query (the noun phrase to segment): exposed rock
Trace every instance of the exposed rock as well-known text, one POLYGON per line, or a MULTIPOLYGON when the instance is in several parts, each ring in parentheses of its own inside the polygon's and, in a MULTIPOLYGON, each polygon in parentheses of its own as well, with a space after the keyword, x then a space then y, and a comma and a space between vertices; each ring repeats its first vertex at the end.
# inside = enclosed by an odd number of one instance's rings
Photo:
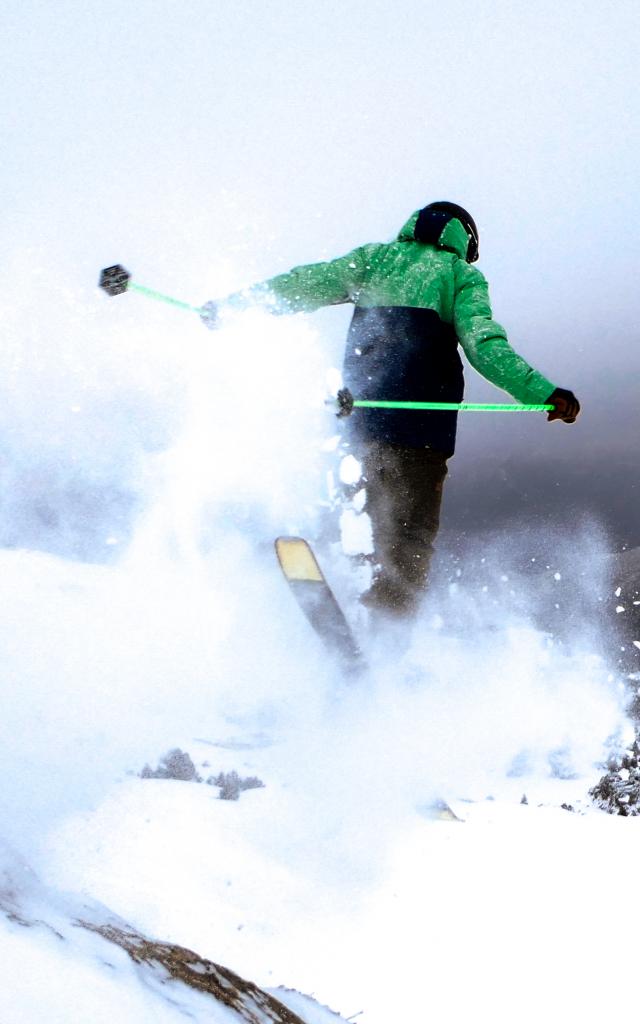
POLYGON ((88 921, 77 921, 78 925, 101 936, 124 949, 135 963, 156 971, 160 969, 166 972, 166 982, 177 981, 206 993, 238 1013, 242 1019, 250 1024, 304 1024, 303 1020, 271 995, 226 968, 214 963, 183 947, 150 939, 130 928, 124 928, 109 923, 99 924, 88 921))
MULTIPOLYGON (((13 925, 53 935, 59 944, 70 947, 67 956, 89 957, 113 968, 113 955, 107 951, 114 945, 125 951, 146 982, 153 980, 165 990, 167 1000, 178 1007, 187 1003, 186 994, 180 995, 180 986, 184 985, 203 994, 237 1014, 238 1024, 305 1024, 304 1019, 269 993, 225 967, 204 958, 189 949, 145 936, 99 903, 67 894, 63 895, 45 887, 26 863, 12 850, 0 841, 0 917, 4 915, 13 925), (79 929, 97 936, 95 948, 87 948, 86 942, 76 942, 79 929)), ((212 1002, 212 1020, 218 1020, 212 1002)), ((316 1012, 319 1005, 310 1000, 316 1012)))

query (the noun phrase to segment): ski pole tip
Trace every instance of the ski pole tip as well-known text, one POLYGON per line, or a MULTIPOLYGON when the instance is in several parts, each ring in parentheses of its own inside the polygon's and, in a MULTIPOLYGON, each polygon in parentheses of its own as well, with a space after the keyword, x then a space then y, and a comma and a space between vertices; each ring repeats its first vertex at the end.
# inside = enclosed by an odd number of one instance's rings
POLYGON ((99 287, 109 295, 113 296, 124 293, 127 289, 131 274, 121 265, 115 265, 101 270, 99 282, 99 287))

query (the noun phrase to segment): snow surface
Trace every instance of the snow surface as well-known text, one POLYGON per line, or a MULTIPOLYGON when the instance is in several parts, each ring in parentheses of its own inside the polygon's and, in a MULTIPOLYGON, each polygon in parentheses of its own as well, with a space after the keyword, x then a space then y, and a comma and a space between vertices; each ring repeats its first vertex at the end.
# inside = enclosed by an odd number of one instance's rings
MULTIPOLYGON (((211 787, 183 782, 131 779, 116 785, 95 812, 69 819, 49 836, 46 859, 49 881, 61 888, 82 888, 150 932, 217 958, 267 988, 290 984, 339 1010, 344 1017, 377 1022, 417 1014, 454 1022, 472 1013, 494 1020, 570 1019, 573 1013, 588 1021, 629 1008, 629 993, 603 967, 615 946, 615 976, 634 977, 636 887, 622 885, 616 866, 636 863, 639 839, 636 820, 612 818, 589 809, 582 799, 586 780, 517 779, 502 783, 493 800, 453 802, 464 823, 428 820, 418 807, 390 820, 379 792, 373 791, 356 823, 339 821, 332 804, 317 806, 297 791, 295 770, 278 780, 276 746, 240 751, 191 742, 195 758, 260 772, 267 788, 244 793, 238 802, 220 801, 211 787), (573 800, 575 813, 560 809, 558 803, 573 800), (525 788, 529 805, 518 802, 525 788)), ((12 1021, 49 1020, 174 1020, 173 1010, 157 1008, 157 992, 144 992, 123 953, 85 948, 82 957, 66 955, 55 937, 4 925, 3 992, 11 992, 12 1021), (37 987, 25 982, 37 970, 37 987)), ((183 997, 196 1020, 225 1020, 224 1014, 207 1017, 201 996, 183 997)), ((318 1009, 302 1016, 312 1024, 325 1018, 318 1009)))
MULTIPOLYGON (((50 890, 99 901, 149 935, 188 947, 271 990, 283 986, 307 993, 347 1018, 376 1023, 417 1014, 454 1022, 485 1011, 495 1021, 579 1014, 585 1020, 628 1006, 626 993, 601 968, 616 935, 616 973, 633 970, 635 887, 619 886, 615 866, 635 863, 640 839, 637 819, 614 819, 595 810, 586 798, 611 734, 626 728, 619 686, 596 651, 566 651, 520 621, 496 633, 448 634, 425 614, 406 653, 396 651, 356 685, 341 680, 289 602, 271 560, 252 562, 239 544, 243 579, 216 576, 216 558, 202 557, 199 574, 180 558, 141 565, 134 556, 112 566, 90 566, 27 551, 1 554, 6 706, 3 722, 4 819, 14 842, 27 851, 50 890), (265 785, 226 802, 206 783, 138 778, 142 766, 176 745, 188 752, 203 780, 224 770, 261 778, 265 785), (446 796, 464 822, 432 821, 430 806, 436 796, 446 796), (240 595, 252 614, 237 617, 240 595)), ((185 1011, 157 1004, 158 992, 147 993, 121 951, 108 954, 115 973, 91 947, 70 955, 49 932, 31 932, 3 922, 5 985, 13 1020, 171 1020, 185 1011), (36 987, 25 981, 33 969, 40 980, 36 987), (100 1010, 88 1016, 98 992, 100 1010)), ((203 997, 195 993, 188 1011, 204 1021, 203 997)), ((324 1011, 312 1008, 305 1019, 313 1023, 324 1011)))

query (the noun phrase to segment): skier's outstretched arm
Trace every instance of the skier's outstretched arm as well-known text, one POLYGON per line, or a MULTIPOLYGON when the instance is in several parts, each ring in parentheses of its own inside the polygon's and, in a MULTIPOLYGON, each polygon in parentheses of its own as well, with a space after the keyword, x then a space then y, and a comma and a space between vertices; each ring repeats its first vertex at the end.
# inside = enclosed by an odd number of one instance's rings
POLYGON ((561 419, 567 422, 574 422, 580 410, 579 403, 571 391, 557 387, 518 355, 509 343, 505 329, 493 319, 486 280, 480 271, 466 264, 459 264, 454 305, 454 325, 457 336, 469 362, 482 376, 523 403, 537 403, 552 404, 556 408, 548 414, 548 420, 561 419))
POLYGON ((367 265, 367 251, 370 247, 365 246, 356 249, 344 256, 331 261, 299 266, 285 273, 218 300, 212 300, 202 306, 201 317, 208 327, 217 327, 219 312, 224 309, 243 310, 254 307, 261 307, 275 314, 311 312, 325 306, 340 304, 354 300, 360 287, 367 265))

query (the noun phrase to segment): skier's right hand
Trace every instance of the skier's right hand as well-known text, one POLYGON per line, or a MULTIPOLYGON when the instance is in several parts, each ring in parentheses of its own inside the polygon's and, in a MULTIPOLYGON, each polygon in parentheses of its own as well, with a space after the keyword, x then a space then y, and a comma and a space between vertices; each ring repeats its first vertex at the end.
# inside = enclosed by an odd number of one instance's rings
POLYGON ((199 310, 199 314, 202 321, 208 329, 213 330, 218 327, 219 315, 218 305, 213 299, 204 304, 199 310))
POLYGON ((551 421, 559 419, 567 423, 574 423, 580 411, 580 405, 576 397, 571 391, 557 387, 546 400, 545 404, 550 404, 554 406, 553 410, 548 412, 547 420, 551 421))

